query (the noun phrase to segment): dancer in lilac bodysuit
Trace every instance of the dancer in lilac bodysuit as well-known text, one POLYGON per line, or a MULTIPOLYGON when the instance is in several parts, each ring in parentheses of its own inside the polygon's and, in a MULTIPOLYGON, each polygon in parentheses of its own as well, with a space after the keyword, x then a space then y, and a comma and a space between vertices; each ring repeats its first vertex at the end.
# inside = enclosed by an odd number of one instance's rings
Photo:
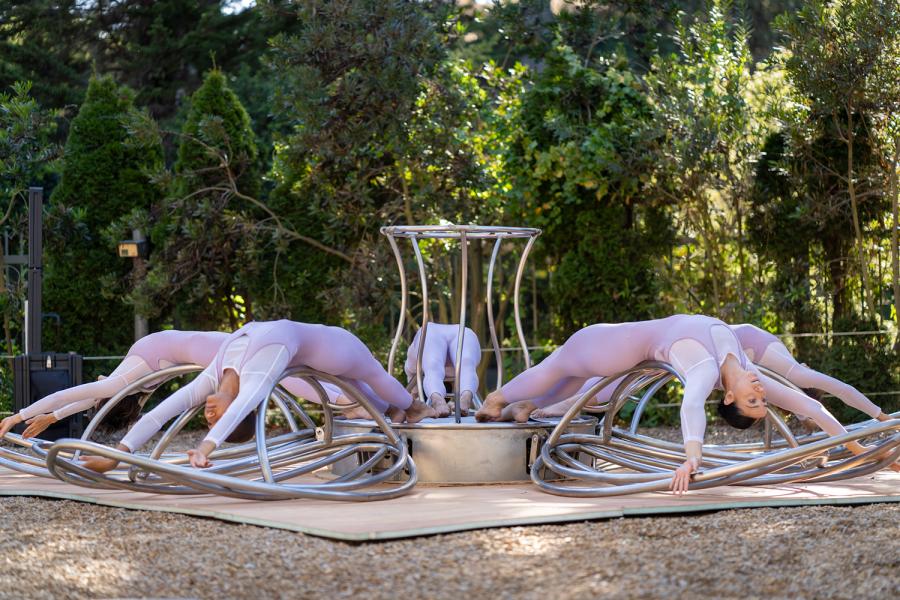
MULTIPOLYGON (((726 324, 714 318, 698 315, 677 315, 666 319, 618 324, 600 324, 587 327, 577 332, 540 364, 524 372, 487 397, 483 406, 475 416, 480 420, 513 419, 524 422, 534 410, 554 403, 575 393, 593 376, 611 376, 632 368, 646 360, 658 360, 670 363, 684 380, 684 392, 680 414, 687 461, 676 470, 670 488, 677 492, 686 491, 692 473, 699 467, 706 422, 704 404, 711 391, 718 386, 726 391, 719 408, 719 413, 735 426, 747 427, 766 415, 766 400, 788 410, 809 416, 831 435, 843 433, 845 429, 818 402, 759 374, 742 350, 736 336, 726 324)), ((847 444, 856 454, 865 451, 861 445, 847 444)))
MULTIPOLYGON (((28 426, 22 435, 27 438, 36 436, 57 421, 95 406, 118 393, 136 381, 154 372, 174 365, 191 364, 206 367, 213 361, 221 345, 228 337, 229 333, 165 330, 147 335, 133 344, 122 361, 110 375, 100 380, 55 392, 24 408, 17 414, 0 421, 0 438, 20 422, 27 422, 28 426)), ((282 381, 282 386, 294 395, 315 401, 319 398, 312 386, 300 379, 289 378, 282 381)), ((338 399, 339 390, 333 386, 324 385, 331 401, 338 399)), ((151 382, 147 387, 152 387, 160 382, 151 382)))
MULTIPOLYGON (((340 328, 281 320, 249 323, 232 334, 221 346, 215 360, 197 379, 168 398, 140 420, 119 444, 118 449, 131 453, 144 444, 168 420, 190 408, 205 402, 204 416, 212 429, 197 449, 189 451, 191 464, 196 467, 209 467, 208 455, 224 441, 242 441, 253 436, 252 413, 286 369, 304 366, 350 380, 358 380, 367 384, 373 393, 392 406, 388 413, 395 422, 406 420, 414 422, 433 415, 435 411, 420 401, 414 401, 402 385, 388 374, 363 343, 351 333, 340 328), (238 438, 232 435, 236 429, 240 431, 238 438)), ((97 457, 88 457, 84 461, 85 466, 100 472, 116 467, 116 461, 97 457)))
POLYGON ((891 418, 854 387, 839 380, 805 366, 796 360, 778 337, 751 324, 740 324, 731 326, 747 355, 753 362, 778 374, 799 387, 822 390, 838 398, 846 404, 874 418, 883 421, 891 418))
POLYGON ((167 330, 150 334, 135 342, 128 351, 124 359, 109 376, 101 380, 73 387, 51 394, 24 408, 18 414, 5 418, 0 425, 0 438, 20 422, 27 421, 29 426, 23 433, 23 437, 33 437, 57 421, 95 406, 101 401, 111 397, 136 381, 158 370, 178 364, 195 364, 206 367, 212 361, 223 341, 228 337, 228 333, 167 330))
MULTIPOLYGON (((428 323, 422 358, 423 380, 424 393, 439 417, 448 416, 451 410, 444 398, 446 391, 444 379, 455 377, 457 350, 459 339, 459 325, 432 323, 428 323)), ((461 361, 459 389, 460 393, 460 410, 462 415, 467 415, 472 399, 478 388, 477 367, 481 358, 481 350, 479 341, 474 331, 469 328, 465 328, 464 340, 461 361)), ((416 365, 421 335, 421 328, 416 334, 408 350, 405 366, 408 381, 412 381, 416 375, 416 365)))
MULTIPOLYGON (((799 387, 823 390, 842 400, 846 404, 880 421, 885 421, 891 418, 855 388, 841 381, 812 369, 798 362, 777 336, 750 324, 730 325, 748 358, 756 364, 775 372, 799 387)), ((563 415, 581 396, 584 392, 602 378, 594 378, 587 381, 583 387, 571 397, 542 409, 536 410, 532 415, 539 418, 563 415)), ((616 382, 603 389, 588 405, 599 405, 616 388, 616 382)), ((819 414, 822 420, 821 412, 814 404, 804 402, 808 407, 797 412, 819 414)), ((824 417, 825 427, 835 431, 828 417, 824 417)))

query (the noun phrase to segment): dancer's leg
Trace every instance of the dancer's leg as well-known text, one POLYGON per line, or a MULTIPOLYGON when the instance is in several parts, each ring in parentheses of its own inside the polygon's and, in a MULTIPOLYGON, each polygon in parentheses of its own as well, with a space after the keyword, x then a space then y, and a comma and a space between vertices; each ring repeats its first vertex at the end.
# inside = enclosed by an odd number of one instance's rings
MULTIPOLYGON (((578 374, 572 372, 573 363, 568 355, 571 353, 567 342, 540 363, 523 372, 508 382, 500 390, 489 393, 483 405, 476 414, 476 418, 481 421, 500 420, 504 406, 535 398, 541 398, 545 406, 551 404, 549 393, 563 379, 571 382, 560 387, 560 392, 564 387, 570 394, 575 392, 583 382, 584 375, 581 380, 574 377, 578 374)), ((532 411, 538 406, 530 401, 521 405, 516 412, 519 415, 532 411)), ((558 399, 560 395, 553 395, 558 399)))
POLYGON ((811 419, 823 430, 830 435, 841 435, 847 431, 824 406, 819 402, 766 376, 761 374, 760 379, 766 390, 767 401, 771 404, 798 415, 811 419))
POLYGON ((446 362, 448 347, 448 340, 435 332, 431 332, 426 336, 422 359, 423 391, 425 397, 421 400, 430 400, 438 416, 446 416, 450 411, 444 397, 447 391, 444 383, 446 362))
POLYGON ((848 405, 864 413, 873 418, 878 418, 882 410, 854 387, 839 380, 801 364, 792 356, 787 348, 782 343, 772 343, 767 347, 759 364, 781 375, 799 387, 819 389, 833 395, 848 405))
MULTIPOLYGON (((477 392, 479 383, 477 369, 481 359, 481 352, 480 343, 475 333, 467 328, 463 337, 464 343, 459 371, 460 375, 459 388, 460 394, 461 414, 467 415, 473 395, 477 392)), ((459 338, 458 333, 451 338, 448 346, 451 362, 455 370, 457 366, 456 360, 459 338)))
MULTIPOLYGON (((295 377, 290 377, 282 379, 279 383, 282 387, 291 394, 296 397, 305 399, 315 403, 320 403, 320 398, 318 392, 306 380, 295 377)), ((335 402, 340 394, 340 391, 337 387, 325 382, 320 382, 328 397, 329 401, 335 402)))
POLYGON ((264 347, 245 360, 239 374, 240 378, 238 395, 231 403, 226 411, 210 430, 204 441, 212 442, 217 448, 247 416, 263 402, 289 364, 291 357, 286 347, 278 343, 264 347))

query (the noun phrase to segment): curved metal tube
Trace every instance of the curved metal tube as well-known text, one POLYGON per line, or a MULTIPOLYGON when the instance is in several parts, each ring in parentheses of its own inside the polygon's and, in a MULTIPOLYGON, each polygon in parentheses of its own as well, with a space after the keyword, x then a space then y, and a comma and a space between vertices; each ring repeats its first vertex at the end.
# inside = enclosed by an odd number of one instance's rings
MULTIPOLYGON (((265 413, 270 402, 280 403, 279 392, 273 387, 257 409, 255 442, 214 451, 209 458, 215 462, 211 468, 200 470, 188 467, 184 457, 162 462, 145 455, 125 453, 84 440, 60 440, 44 450, 48 472, 61 480, 88 487, 172 494, 210 493, 232 497, 259 500, 272 500, 288 498, 311 498, 358 501, 392 498, 403 494, 416 484, 416 469, 405 442, 356 387, 337 377, 304 367, 286 371, 281 377, 295 376, 308 381, 323 400, 324 424, 314 432, 310 429, 292 431, 266 440, 265 413), (332 421, 333 415, 320 380, 339 386, 343 394, 370 412, 378 432, 335 436, 332 421), (359 458, 359 464, 348 473, 334 480, 321 483, 289 483, 293 479, 355 456, 359 458), (115 459, 126 465, 124 472, 120 469, 108 474, 93 473, 67 454, 83 452, 115 459), (401 485, 374 489, 374 484, 401 478, 401 485), (404 482, 400 476, 404 471, 408 474, 404 482)), ((189 418, 185 412, 169 431, 173 431, 189 418)))
MULTIPOLYGON (((639 402, 639 409, 663 385, 678 375, 668 364, 648 360, 629 371, 605 378, 586 391, 561 419, 542 447, 531 471, 532 480, 543 490, 555 494, 578 497, 607 496, 667 489, 674 471, 685 459, 683 448, 678 444, 637 435, 634 418, 628 432, 612 427, 614 417, 635 390, 650 387, 639 402), (604 411, 603 430, 600 435, 565 433, 570 422, 598 392, 619 378, 623 378, 608 402, 598 410, 604 411), (547 473, 587 484, 579 486, 547 480, 547 473), (589 468, 575 456, 592 456, 595 468, 589 468), (613 467, 618 468, 614 473, 607 470, 613 467)), ((837 480, 870 472, 888 465, 900 455, 900 420, 873 423, 840 436, 827 437, 798 444, 782 420, 771 411, 768 418, 785 439, 784 444, 794 446, 784 450, 761 452, 761 444, 738 444, 727 446, 704 446, 702 470, 694 476, 690 489, 702 489, 723 485, 768 485, 788 482, 837 480), (873 445, 863 455, 846 457, 844 452, 835 453, 847 442, 884 434, 890 436, 873 445)))
POLYGON ((514 287, 514 316, 517 333, 524 357, 526 370, 531 367, 531 359, 521 322, 520 301, 520 291, 521 283, 527 258, 537 238, 537 235, 529 238, 518 265, 516 275, 514 287))
MULTIPOLYGON (((462 355, 464 343, 466 324, 468 264, 468 244, 465 231, 463 231, 460 238, 461 250, 461 281, 460 304, 460 317, 458 339, 456 355, 454 382, 454 415, 456 423, 461 423, 460 388, 460 382, 462 355)), ((424 342, 420 345, 424 348, 424 342)))
POLYGON ((486 292, 486 304, 491 341, 494 352, 497 369, 497 381, 495 390, 499 390, 503 384, 503 363, 493 310, 493 294, 492 294, 494 275, 494 269, 501 247, 503 239, 498 237, 494 244, 488 270, 486 292))
POLYGON ((425 266, 418 240, 416 237, 410 237, 417 263, 420 277, 420 282, 422 293, 422 319, 421 332, 416 359, 416 382, 420 401, 428 402, 428 397, 426 399, 423 384, 422 362, 427 332, 427 326, 429 319, 429 306, 427 280, 425 272, 425 266))
POLYGON ((406 273, 401 253, 395 238, 393 235, 387 234, 387 238, 395 257, 400 275, 401 285, 401 301, 400 314, 396 330, 389 353, 387 369, 388 373, 393 375, 394 363, 397 348, 403 335, 408 299, 408 291, 406 273))

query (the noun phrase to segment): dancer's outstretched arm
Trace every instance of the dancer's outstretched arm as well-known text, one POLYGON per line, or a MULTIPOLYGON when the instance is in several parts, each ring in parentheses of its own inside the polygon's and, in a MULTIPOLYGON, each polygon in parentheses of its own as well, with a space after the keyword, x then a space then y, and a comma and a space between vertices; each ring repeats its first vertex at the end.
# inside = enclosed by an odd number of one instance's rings
MULTIPOLYGON (((766 387, 768 401, 772 404, 793 413, 813 420, 820 428, 831 436, 837 436, 848 432, 841 423, 818 401, 798 391, 784 385, 762 374, 761 379, 766 387)), ((856 441, 845 444, 846 448, 854 454, 859 455, 869 449, 856 441)), ((890 468, 900 472, 900 464, 894 463, 890 468)))
MULTIPOLYGON (((216 390, 215 364, 209 366, 191 382, 178 390, 142 417, 129 431, 116 447, 124 452, 133 452, 141 447, 169 421, 190 408, 203 404, 207 396, 216 390)), ((117 461, 96 456, 88 456, 83 459, 84 466, 98 472, 104 472, 113 469, 118 465, 117 461)))
POLYGON ((813 369, 798 362, 783 344, 777 342, 768 345, 759 363, 763 366, 781 375, 799 387, 816 389, 824 391, 838 398, 846 404, 866 414, 872 418, 884 420, 885 416, 880 407, 875 404, 854 387, 842 381, 813 369))
MULTIPOLYGON (((76 386, 55 392, 24 408, 18 413, 4 419, 0 424, 0 438, 16 425, 42 415, 63 409, 74 403, 76 405, 66 410, 65 416, 90 408, 97 400, 111 397, 138 379, 152 372, 150 367, 140 356, 128 355, 109 376, 101 380, 76 386)), ((58 420, 64 417, 56 415, 58 420)))

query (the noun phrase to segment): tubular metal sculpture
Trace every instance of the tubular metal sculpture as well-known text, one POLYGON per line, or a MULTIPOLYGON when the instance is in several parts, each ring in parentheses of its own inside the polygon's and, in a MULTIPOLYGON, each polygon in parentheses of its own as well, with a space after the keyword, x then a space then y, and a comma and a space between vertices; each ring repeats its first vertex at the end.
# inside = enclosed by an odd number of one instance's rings
MULTIPOLYGON (((585 392, 560 420, 541 449, 541 453, 531 470, 531 478, 542 490, 559 495, 581 497, 606 496, 664 490, 668 488, 673 472, 686 458, 679 444, 656 439, 636 433, 642 412, 657 391, 678 376, 672 367, 664 363, 648 361, 629 371, 600 381, 585 392), (596 434, 588 435, 566 432, 572 421, 584 410, 603 415, 596 434), (628 402, 638 402, 628 430, 614 427, 614 419, 628 402), (621 377, 621 381, 607 401, 595 407, 586 406, 595 395, 621 377), (594 457, 592 466, 576 459, 577 455, 594 457), (567 482, 549 481, 565 477, 567 482)), ((850 428, 845 435, 828 437, 819 434, 795 438, 777 414, 770 410, 766 422, 781 434, 784 441, 773 443, 769 434, 762 443, 704 446, 702 470, 695 474, 690 489, 702 489, 723 485, 757 485, 804 481, 830 481, 864 475, 888 466, 900 457, 900 419, 882 422, 868 422, 850 428), (879 437, 864 454, 853 456, 842 447, 844 443, 879 437)))
POLYGON ((215 452, 211 457, 217 462, 211 469, 201 470, 191 468, 184 454, 165 454, 173 439, 203 406, 190 409, 174 420, 148 454, 129 454, 89 440, 103 420, 125 396, 141 391, 150 394, 147 385, 199 370, 197 366, 181 365, 151 374, 111 398, 92 420, 81 439, 64 439, 51 443, 12 436, 13 440, 30 449, 33 455, 4 449, 0 464, 33 475, 57 478, 67 482, 86 487, 173 494, 209 493, 255 500, 272 500, 292 498, 311 498, 358 501, 392 498, 405 493, 416 484, 416 471, 405 444, 363 395, 353 386, 336 377, 309 369, 296 369, 284 374, 304 379, 318 392, 323 412, 323 423, 318 427, 294 398, 279 387, 274 388, 257 413, 255 441, 215 452), (330 403, 320 381, 332 383, 357 405, 362 406, 373 414, 376 426, 362 434, 336 435, 334 425, 334 410, 347 408, 330 403), (127 467, 102 475, 83 467, 78 460, 82 453, 115 459, 127 467), (354 458, 357 466, 334 480, 296 479, 348 458, 354 458), (287 423, 290 432, 266 438, 266 412, 271 403, 277 407, 287 423), (401 483, 372 490, 366 488, 388 480, 401 483))

